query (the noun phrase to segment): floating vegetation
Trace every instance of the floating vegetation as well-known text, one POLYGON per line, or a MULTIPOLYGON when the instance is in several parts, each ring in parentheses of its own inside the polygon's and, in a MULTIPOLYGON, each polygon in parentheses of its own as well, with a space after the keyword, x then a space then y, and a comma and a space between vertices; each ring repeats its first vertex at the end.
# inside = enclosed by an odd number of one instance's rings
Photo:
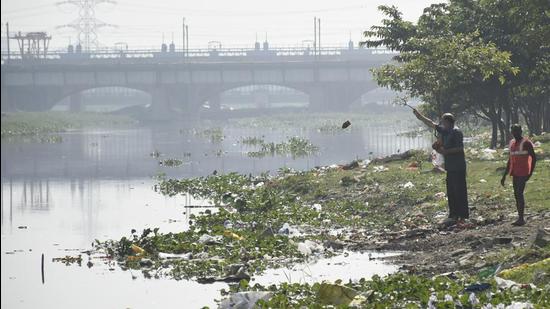
POLYGON ((243 138, 239 141, 244 145, 251 146, 255 146, 260 145, 265 143, 264 139, 263 138, 255 137, 246 137, 244 138, 243 138))
POLYGON ((193 131, 196 136, 210 140, 211 143, 220 143, 224 140, 225 136, 223 135, 223 131, 221 128, 217 127, 216 128, 204 129, 206 130, 198 131, 193 131))
POLYGON ((1 120, 1 137, 20 136, 40 136, 48 133, 61 132, 73 129, 79 129, 87 127, 124 126, 135 124, 135 120, 125 116, 114 115, 102 113, 84 112, 80 113, 58 112, 18 112, 3 114, 1 120))
POLYGON ((163 166, 172 167, 177 167, 182 165, 183 163, 183 161, 178 159, 173 158, 170 158, 166 159, 159 161, 159 165, 163 166))
POLYGON ((367 308, 510 308, 506 304, 516 303, 515 308, 546 308, 550 303, 550 297, 546 290, 534 288, 508 288, 499 286, 493 278, 486 286, 476 285, 476 277, 461 275, 437 276, 432 278, 398 273, 384 277, 374 276, 369 280, 361 279, 355 282, 317 283, 310 284, 290 283, 269 286, 242 284, 230 286, 229 291, 222 290, 220 294, 225 295, 239 293, 260 293, 264 291, 270 292, 269 297, 256 303, 263 308, 322 308, 328 305, 340 307, 367 308), (468 289, 480 287, 480 291, 473 292, 468 289), (531 305, 525 305, 525 301, 531 305))
POLYGON ((150 152, 150 156, 154 158, 158 158, 162 155, 161 154, 158 150, 154 150, 151 154, 150 152))
MULTIPOLYGON (((547 272, 548 244, 529 254, 517 252, 514 258, 502 258, 498 255, 488 264, 491 252, 513 244, 509 223, 500 219, 509 213, 509 208, 500 205, 511 205, 509 188, 494 187, 500 176, 494 172, 496 166, 503 164, 500 158, 491 161, 472 158, 468 175, 470 181, 483 178, 489 181, 470 187, 470 197, 477 205, 476 218, 449 230, 440 230, 440 217, 445 217, 444 175, 434 173, 429 165, 416 162, 427 159, 427 153, 418 151, 402 155, 376 159, 369 164, 355 163, 316 168, 309 171, 280 170, 281 174, 253 176, 234 173, 213 175, 190 179, 161 179, 155 189, 168 197, 187 193, 196 199, 208 200, 218 211, 208 208, 196 215, 191 215, 188 229, 178 233, 159 233, 158 229, 146 229, 140 234, 133 233, 120 239, 96 243, 95 247, 114 259, 122 269, 140 269, 147 278, 164 276, 177 279, 191 279, 201 283, 220 281, 240 283, 224 293, 267 291, 273 294, 260 307, 288 308, 329 305, 372 304, 380 304, 381 308, 454 308, 459 302, 462 307, 478 308, 483 304, 506 304, 525 301, 542 308, 548 307, 548 276, 539 275, 547 272), (403 271, 409 270, 415 274, 398 274, 344 283, 285 284, 268 286, 249 285, 249 280, 267 268, 288 267, 304 262, 311 256, 317 258, 341 253, 345 250, 414 250, 411 254, 393 257, 406 261, 403 271), (488 266, 505 263, 503 276, 529 283, 536 276, 541 284, 503 288, 492 278, 475 276, 488 266), (353 292, 348 303, 329 303, 321 291, 332 288, 353 292), (453 243, 454 251, 440 249, 449 243, 453 243), (475 289, 485 289, 478 293, 475 289)), ((532 228, 516 231, 515 237, 530 238, 529 233, 546 222, 549 208, 543 180, 549 177, 548 161, 541 161, 542 167, 533 177, 533 185, 529 187, 532 228)), ((544 142, 537 151, 549 151, 544 142)), ((548 243, 542 235, 539 243, 548 243)))
POLYGON ((52 258, 52 262, 57 262, 62 263, 68 266, 74 264, 78 264, 80 267, 82 262, 82 256, 80 255, 76 256, 72 256, 66 255, 68 256, 56 258, 52 258))
POLYGON ((382 117, 375 113, 299 113, 275 115, 237 119, 230 119, 228 122, 242 128, 250 128, 273 129, 280 130, 289 129, 293 130, 297 129, 312 129, 322 133, 333 134, 340 132, 344 132, 341 127, 343 121, 348 120, 354 124, 351 129, 354 130, 367 127, 392 124, 393 125, 402 125, 406 127, 412 123, 417 124, 417 122, 413 122, 414 116, 408 110, 400 111, 397 110, 382 117))
POLYGON ((317 153, 319 149, 318 147, 312 144, 306 139, 301 138, 297 137, 291 137, 288 141, 279 143, 270 142, 270 143, 263 142, 259 144, 261 150, 257 151, 252 151, 247 153, 248 157, 258 158, 262 158, 266 156, 273 156, 277 155, 280 156, 289 155, 293 158, 303 157, 311 155, 317 153))

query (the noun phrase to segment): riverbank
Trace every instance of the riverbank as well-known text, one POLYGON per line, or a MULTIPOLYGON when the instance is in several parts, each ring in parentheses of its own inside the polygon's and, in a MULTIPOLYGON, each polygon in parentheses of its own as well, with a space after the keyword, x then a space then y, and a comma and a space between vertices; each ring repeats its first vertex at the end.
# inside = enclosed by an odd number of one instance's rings
POLYGON ((264 175, 257 177, 236 174, 218 175, 192 179, 163 179, 157 189, 165 195, 175 195, 187 192, 198 198, 208 199, 215 207, 191 218, 190 229, 179 233, 162 234, 155 230, 134 232, 118 241, 98 242, 96 248, 115 258, 123 269, 139 269, 148 277, 163 277, 194 280, 205 283, 219 281, 239 283, 222 293, 250 291, 270 291, 269 305, 276 307, 327 304, 320 295, 321 284, 289 284, 269 287, 253 285, 253 277, 268 268, 297 264, 314 257, 340 255, 346 250, 404 251, 405 253, 387 260, 402 266, 400 273, 386 277, 349 283, 345 285, 366 299, 358 298, 362 306, 376 303, 400 307, 408 304, 426 306, 431 300, 448 307, 451 297, 465 305, 470 303, 493 304, 525 301, 542 306, 550 304, 543 291, 549 288, 548 263, 550 248, 547 228, 550 224, 550 202, 546 186, 550 177, 550 144, 546 136, 536 139, 539 164, 526 190, 528 224, 522 227, 511 227, 516 215, 511 184, 501 187, 499 181, 505 165, 506 152, 468 147, 468 177, 471 220, 450 228, 441 228, 440 223, 446 216, 444 174, 434 171, 426 152, 414 151, 368 162, 353 162, 347 165, 322 167, 303 172, 284 169, 276 176, 264 175), (500 277, 492 277, 498 268, 498 276, 515 280, 517 287, 504 287, 500 277), (486 290, 474 299, 465 288, 486 290), (470 287, 474 283, 487 284, 470 287), (487 290, 494 295, 487 297, 487 290))
POLYGON ((122 116, 103 113, 87 112, 83 112, 75 113, 47 111, 49 112, 25 112, 3 113, 1 119, 1 138, 26 137, 40 136, 48 134, 64 132, 70 130, 80 129, 92 127, 111 127, 128 126, 138 123, 133 119, 126 116, 122 116))

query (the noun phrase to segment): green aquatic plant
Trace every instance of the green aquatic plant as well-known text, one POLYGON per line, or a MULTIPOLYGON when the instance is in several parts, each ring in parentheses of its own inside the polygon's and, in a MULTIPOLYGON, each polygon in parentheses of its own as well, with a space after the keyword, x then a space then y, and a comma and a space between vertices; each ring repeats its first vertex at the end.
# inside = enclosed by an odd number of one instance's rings
POLYGON ((166 159, 159 161, 159 165, 170 167, 177 167, 182 165, 183 163, 183 161, 178 159, 173 158, 169 158, 167 159, 166 159))
POLYGON ((195 135, 209 140, 211 143, 216 144, 221 143, 225 138, 222 128, 216 127, 214 128, 205 129, 201 131, 194 131, 195 135))
POLYGON ((286 141, 280 143, 268 142, 270 143, 262 142, 257 145, 261 148, 257 151, 251 151, 246 154, 250 157, 257 158, 262 158, 266 156, 284 156, 289 155, 293 158, 303 157, 307 156, 312 155, 318 152, 319 148, 311 143, 307 140, 302 138, 296 137, 292 137, 286 141))
POLYGON ((103 127, 126 126, 138 123, 129 117, 102 113, 88 112, 74 113, 49 111, 51 112, 19 112, 3 114, 1 120, 1 135, 3 137, 43 135, 49 133, 62 132, 69 130, 91 127, 103 127))

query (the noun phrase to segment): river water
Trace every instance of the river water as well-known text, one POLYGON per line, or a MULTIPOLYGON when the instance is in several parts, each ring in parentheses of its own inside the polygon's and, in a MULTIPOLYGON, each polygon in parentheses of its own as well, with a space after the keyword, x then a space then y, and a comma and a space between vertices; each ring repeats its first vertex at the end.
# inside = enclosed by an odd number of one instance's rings
MULTIPOLYGON (((159 227, 161 232, 185 230, 190 213, 199 212, 199 208, 188 208, 184 206, 206 204, 185 196, 165 197, 155 192, 153 176, 164 173, 170 177, 184 178, 209 175, 215 170, 221 173, 234 172, 258 174, 265 171, 276 172, 281 166, 303 170, 323 165, 347 163, 354 159, 385 155, 411 148, 426 148, 430 142, 426 137, 403 137, 395 135, 399 128, 365 128, 337 134, 324 134, 315 130, 297 129, 263 130, 222 125, 225 138, 221 142, 195 133, 183 124, 169 124, 126 129, 100 129, 77 131, 60 134, 62 143, 47 143, 15 141, 2 141, 1 154, 2 177, 1 234, 1 308, 199 308, 205 305, 216 306, 214 299, 220 299, 219 290, 228 286, 224 283, 202 285, 194 282, 144 278, 137 271, 124 271, 96 260, 91 268, 86 267, 86 258, 81 266, 53 263, 52 258, 78 254, 90 248, 94 240, 116 239, 129 234, 131 229, 141 230, 148 227, 159 227), (251 158, 245 154, 251 149, 239 142, 241 137, 262 136, 269 141, 284 141, 290 136, 302 136, 321 149, 316 155, 296 159, 286 156, 251 158), (185 162, 179 167, 166 167, 159 165, 158 160, 149 154, 157 150, 163 158, 178 158, 185 162), (43 253, 45 258, 44 283, 41 274, 41 257, 43 253)), ((355 279, 396 271, 394 267, 353 252, 346 260, 341 257, 313 262, 293 269, 271 270, 255 279, 264 284, 288 281, 289 274, 297 281, 319 281, 325 279, 355 279)))

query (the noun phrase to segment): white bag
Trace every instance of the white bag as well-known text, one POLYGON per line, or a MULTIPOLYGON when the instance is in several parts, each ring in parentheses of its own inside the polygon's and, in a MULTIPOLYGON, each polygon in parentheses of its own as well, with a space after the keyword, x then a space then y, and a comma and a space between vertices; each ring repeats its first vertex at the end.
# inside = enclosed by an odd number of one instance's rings
POLYGON ((439 169, 444 170, 444 156, 434 150, 432 150, 431 156, 433 166, 439 169))

